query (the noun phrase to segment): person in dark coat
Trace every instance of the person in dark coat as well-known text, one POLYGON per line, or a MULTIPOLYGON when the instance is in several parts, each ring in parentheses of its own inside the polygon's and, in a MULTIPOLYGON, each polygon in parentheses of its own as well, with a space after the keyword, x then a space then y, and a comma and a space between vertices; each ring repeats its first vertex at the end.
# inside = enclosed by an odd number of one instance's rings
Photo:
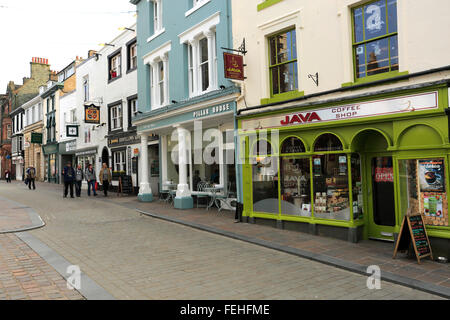
POLYGON ((71 162, 68 162, 66 166, 63 170, 62 174, 64 178, 64 198, 66 198, 68 193, 68 189, 70 188, 70 194, 71 198, 74 198, 74 194, 73 190, 75 178, 76 178, 75 173, 75 171, 72 166, 71 162))

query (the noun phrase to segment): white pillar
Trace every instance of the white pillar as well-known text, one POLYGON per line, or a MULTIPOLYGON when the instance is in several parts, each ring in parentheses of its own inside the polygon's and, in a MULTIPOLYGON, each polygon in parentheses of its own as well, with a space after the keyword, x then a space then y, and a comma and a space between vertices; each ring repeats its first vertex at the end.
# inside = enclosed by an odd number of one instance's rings
POLYGON ((141 135, 141 146, 140 165, 141 171, 140 184, 140 188, 138 197, 140 201, 147 202, 152 202, 153 198, 151 187, 149 181, 149 175, 148 152, 148 135, 145 133, 141 135))
POLYGON ((161 136, 161 178, 163 185, 168 179, 168 175, 167 171, 168 163, 168 147, 167 143, 168 139, 168 136, 164 135, 165 136, 161 136))
POLYGON ((169 55, 165 54, 161 57, 162 62, 163 60, 164 78, 164 100, 162 103, 162 105, 169 105, 169 79, 168 60, 168 56, 169 55))
POLYGON ((179 183, 177 189, 176 197, 179 198, 190 197, 191 195, 190 189, 187 180, 187 162, 188 164, 187 157, 187 130, 181 127, 177 127, 178 135, 178 140, 179 162, 179 183))
POLYGON ((152 72, 152 93, 151 100, 152 110, 157 108, 159 105, 159 100, 158 81, 158 62, 157 64, 154 60, 151 64, 152 72))
POLYGON ((214 31, 209 30, 203 34, 207 37, 208 45, 208 67, 209 85, 207 90, 209 91, 215 89, 214 72, 214 31))
POLYGON ((193 73, 193 96, 198 95, 199 91, 200 91, 199 76, 199 63, 198 65, 199 58, 198 45, 199 43, 197 39, 192 39, 188 41, 192 48, 192 53, 193 73))

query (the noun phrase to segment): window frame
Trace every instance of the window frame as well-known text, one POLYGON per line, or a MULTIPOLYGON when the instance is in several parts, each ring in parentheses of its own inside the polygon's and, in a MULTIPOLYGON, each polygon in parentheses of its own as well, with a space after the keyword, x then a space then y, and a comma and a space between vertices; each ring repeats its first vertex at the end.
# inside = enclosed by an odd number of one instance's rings
POLYGON ((356 43, 356 35, 354 13, 356 9, 362 9, 362 13, 363 27, 365 22, 364 19, 364 7, 368 6, 369 4, 374 3, 380 0, 372 0, 351 8, 351 29, 352 27, 351 41, 352 45, 351 45, 353 65, 353 78, 355 82, 366 81, 380 76, 381 75, 388 75, 394 73, 399 72, 399 67, 400 63, 399 54, 397 57, 397 69, 392 70, 391 59, 391 48, 390 39, 397 36, 397 53, 399 50, 398 43, 398 0, 396 0, 397 12, 396 20, 397 22, 397 30, 394 32, 389 32, 389 21, 388 2, 389 0, 383 0, 385 3, 386 27, 386 34, 366 40, 365 39, 365 26, 363 29, 363 40, 356 43), (371 42, 385 39, 389 40, 388 41, 388 57, 389 61, 388 66, 389 71, 382 72, 375 74, 367 75, 368 71, 367 64, 368 59, 367 54, 367 50, 365 45, 371 42), (356 63, 356 47, 361 46, 359 45, 364 45, 365 49, 364 57, 365 57, 364 65, 365 67, 365 77, 358 77, 358 71, 356 63))
POLYGON ((123 131, 124 127, 123 118, 124 113, 123 110, 123 104, 121 100, 120 100, 108 105, 109 130, 110 133, 114 133, 123 131), (116 108, 120 108, 120 113, 117 117, 113 117, 113 113, 116 108), (117 120, 120 119, 120 127, 115 127, 113 126, 114 122, 114 120, 117 120))
POLYGON ((122 148, 120 149, 112 150, 113 166, 113 172, 122 172, 120 171, 126 172, 127 166, 127 157, 126 148, 122 148), (116 165, 118 165, 120 166, 120 170, 116 170, 116 165), (117 161, 117 155, 119 155, 119 160, 122 160, 118 162, 117 161))
POLYGON ((135 38, 133 39, 127 43, 127 73, 131 72, 137 69, 138 60, 137 59, 137 39, 135 38), (134 46, 135 54, 133 57, 132 53, 132 49, 134 46), (135 66, 132 65, 135 64, 135 66), (135 61, 134 63, 132 62, 135 61))
MULTIPOLYGON (((295 39, 297 43, 297 35, 296 26, 291 26, 284 29, 268 36, 267 35, 268 51, 268 69, 270 92, 270 98, 274 98, 278 97, 295 92, 299 92, 299 72, 298 68, 299 64, 298 53, 297 49, 298 47, 296 42, 295 44, 296 52, 296 59, 288 60, 284 62, 272 64, 271 49, 271 39, 279 36, 283 34, 294 31, 295 33, 295 39), (279 92, 275 94, 274 93, 272 69, 277 68, 283 65, 289 65, 291 64, 296 64, 297 68, 294 72, 294 90, 287 91, 283 92, 280 92, 281 85, 281 78, 279 73, 278 75, 278 86, 279 92)), ((291 49, 293 44, 291 36, 291 49)))
POLYGON ((128 108, 128 128, 132 129, 136 128, 136 127, 132 125, 132 119, 137 116, 138 112, 138 95, 136 94, 127 98, 128 108), (134 112, 133 107, 133 101, 137 102, 136 103, 136 109, 134 112))
POLYGON ((120 48, 108 56, 108 83, 110 83, 122 77, 122 48, 120 48), (116 77, 112 77, 113 66, 113 62, 115 58, 119 58, 119 63, 117 67, 116 65, 116 77))

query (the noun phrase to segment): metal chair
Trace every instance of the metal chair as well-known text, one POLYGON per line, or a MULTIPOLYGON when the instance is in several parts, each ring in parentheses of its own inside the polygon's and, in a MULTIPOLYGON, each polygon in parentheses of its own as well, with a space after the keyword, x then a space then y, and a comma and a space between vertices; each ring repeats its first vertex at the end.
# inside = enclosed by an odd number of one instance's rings
MULTIPOLYGON (((213 187, 212 186, 210 183, 201 181, 201 182, 198 183, 197 187, 197 191, 200 192, 205 192, 205 188, 213 187)), ((197 208, 199 208, 198 203, 200 198, 201 199, 206 199, 206 203, 205 206, 206 208, 208 204, 208 198, 209 196, 205 194, 197 194, 196 197, 197 208)))

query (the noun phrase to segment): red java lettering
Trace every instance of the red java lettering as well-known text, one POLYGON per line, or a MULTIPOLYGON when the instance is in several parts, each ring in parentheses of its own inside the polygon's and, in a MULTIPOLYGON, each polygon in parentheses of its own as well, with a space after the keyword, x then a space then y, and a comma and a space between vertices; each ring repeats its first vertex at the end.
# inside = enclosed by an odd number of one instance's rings
POLYGON ((281 125, 285 126, 286 125, 307 123, 315 121, 322 121, 322 120, 316 112, 312 112, 312 113, 301 114, 287 115, 285 119, 281 121, 281 125))

